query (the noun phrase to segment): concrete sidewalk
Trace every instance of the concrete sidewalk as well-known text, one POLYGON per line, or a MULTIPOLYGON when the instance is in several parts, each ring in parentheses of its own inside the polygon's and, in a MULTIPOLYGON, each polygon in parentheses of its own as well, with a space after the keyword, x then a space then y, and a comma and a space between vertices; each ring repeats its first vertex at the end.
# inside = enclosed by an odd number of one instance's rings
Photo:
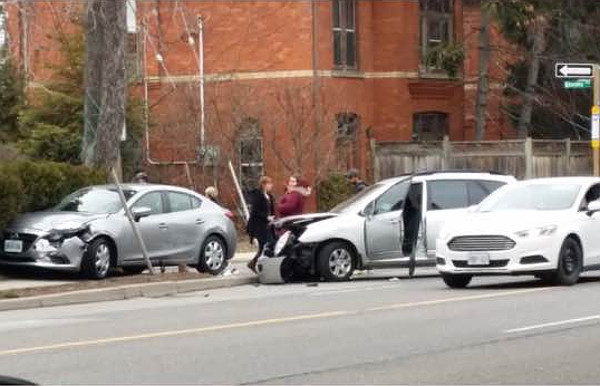
MULTIPOLYGON (((173 295, 179 293, 199 291, 256 283, 258 278, 246 267, 247 262, 251 260, 255 253, 238 253, 231 261, 231 266, 222 274, 213 278, 207 278, 189 279, 177 281, 168 281, 119 285, 112 287, 93 289, 86 289, 60 293, 11 299, 0 299, 0 311, 9 310, 95 302, 127 299, 137 297, 159 297, 173 295)), ((78 283, 83 280, 75 274, 54 274, 51 272, 37 273, 33 271, 22 274, 11 274, 0 277, 0 291, 32 289, 78 283)), ((168 267, 165 272, 177 272, 179 267, 168 267)))

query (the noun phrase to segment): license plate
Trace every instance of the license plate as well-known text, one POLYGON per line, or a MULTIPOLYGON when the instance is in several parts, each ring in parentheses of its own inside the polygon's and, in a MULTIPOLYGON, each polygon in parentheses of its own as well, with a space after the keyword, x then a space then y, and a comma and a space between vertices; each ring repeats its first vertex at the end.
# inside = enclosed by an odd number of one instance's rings
POLYGON ((490 263, 490 257, 488 253, 472 253, 468 255, 468 265, 471 266, 480 266, 489 265, 490 263))
POLYGON ((5 240, 4 243, 4 251, 8 253, 21 253, 23 250, 23 242, 19 240, 5 240))

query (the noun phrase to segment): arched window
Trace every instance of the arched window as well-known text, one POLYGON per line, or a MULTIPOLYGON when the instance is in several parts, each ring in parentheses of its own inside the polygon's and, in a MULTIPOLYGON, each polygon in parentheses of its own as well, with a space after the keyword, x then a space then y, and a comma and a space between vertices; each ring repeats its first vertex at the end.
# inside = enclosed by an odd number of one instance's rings
POLYGON ((239 156, 240 174, 242 189, 247 192, 257 188, 258 181, 264 172, 263 147, 263 140, 259 120, 252 118, 245 118, 239 126, 239 156))
POLYGON ((443 140, 444 136, 449 134, 449 117, 447 113, 441 112, 420 112, 413 115, 413 140, 418 141, 439 141, 443 140))

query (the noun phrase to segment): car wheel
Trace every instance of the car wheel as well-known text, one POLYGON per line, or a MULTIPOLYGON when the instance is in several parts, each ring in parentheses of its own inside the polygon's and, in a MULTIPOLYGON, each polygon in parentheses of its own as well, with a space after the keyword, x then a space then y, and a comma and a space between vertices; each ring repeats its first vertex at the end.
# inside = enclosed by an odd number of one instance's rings
POLYGON ((472 279, 472 275, 458 274, 442 274, 442 278, 446 285, 451 288, 455 289, 466 288, 470 283, 472 279))
POLYGON ((344 281, 349 280, 353 273, 355 268, 355 254, 350 245, 344 242, 332 242, 325 245, 320 251, 318 257, 318 262, 319 272, 324 279, 328 281, 344 281))
POLYGON ((90 279, 103 279, 107 276, 111 266, 112 256, 111 246, 107 240, 103 238, 98 238, 91 242, 88 246, 82 260, 81 269, 81 273, 86 277, 90 279))
POLYGON ((218 237, 213 235, 208 237, 205 241, 201 249, 201 253, 197 269, 200 272, 205 272, 216 275, 222 272, 227 266, 226 251, 226 247, 223 241, 218 237))
POLYGON ((125 273, 129 275, 136 275, 140 274, 148 268, 145 266, 124 266, 122 267, 121 267, 124 272, 125 273))
POLYGON ((576 284, 582 271, 583 263, 583 253, 577 241, 572 238, 567 238, 564 242, 561 248, 559 258, 557 270, 553 273, 553 284, 557 285, 568 286, 576 284))

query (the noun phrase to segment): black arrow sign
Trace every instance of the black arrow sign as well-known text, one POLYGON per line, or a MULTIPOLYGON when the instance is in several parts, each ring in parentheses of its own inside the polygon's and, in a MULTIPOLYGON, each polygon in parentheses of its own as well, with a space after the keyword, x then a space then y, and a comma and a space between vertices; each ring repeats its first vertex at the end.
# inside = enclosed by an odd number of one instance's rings
POLYGON ((562 63, 557 63, 555 67, 555 76, 558 78, 589 78, 593 77, 593 64, 562 63))

